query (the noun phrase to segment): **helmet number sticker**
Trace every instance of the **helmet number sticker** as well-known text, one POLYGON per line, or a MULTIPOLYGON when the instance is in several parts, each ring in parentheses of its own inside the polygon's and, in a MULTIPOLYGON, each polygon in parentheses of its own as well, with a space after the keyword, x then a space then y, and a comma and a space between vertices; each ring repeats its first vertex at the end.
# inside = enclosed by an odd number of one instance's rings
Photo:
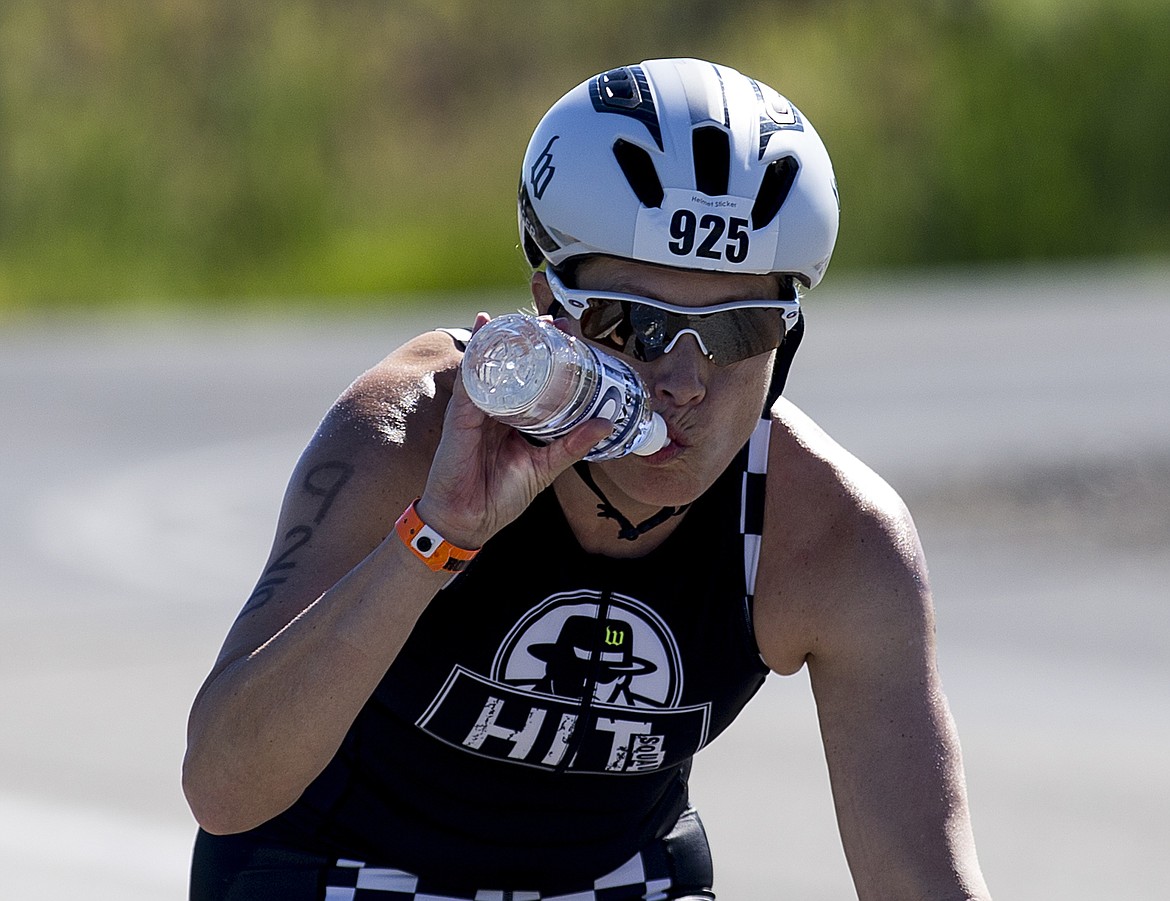
POLYGON ((635 259, 667 265, 715 270, 768 272, 774 269, 778 232, 775 221, 764 228, 753 230, 751 224, 752 199, 729 195, 712 196, 695 190, 665 188, 662 204, 654 207, 641 206, 638 211, 632 250, 635 259))
POLYGON ((734 216, 726 219, 718 214, 706 213, 699 217, 692 210, 683 208, 676 210, 670 220, 669 231, 671 239, 668 244, 669 250, 677 256, 687 256, 694 252, 696 256, 713 260, 725 259, 732 263, 743 263, 747 258, 750 247, 748 220, 734 216))

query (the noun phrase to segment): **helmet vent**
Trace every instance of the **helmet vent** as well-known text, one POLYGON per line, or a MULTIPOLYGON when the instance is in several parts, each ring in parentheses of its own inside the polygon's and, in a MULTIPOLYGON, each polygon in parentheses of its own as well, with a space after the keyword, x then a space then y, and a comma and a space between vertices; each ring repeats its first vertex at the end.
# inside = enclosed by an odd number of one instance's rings
POLYGON ((769 164, 766 168, 751 216, 753 230, 764 228, 774 219, 785 201, 794 183, 799 167, 797 161, 791 156, 785 156, 769 164))
POLYGON ((629 67, 611 70, 597 77, 597 85, 601 101, 607 107, 625 110, 632 110, 638 108, 642 102, 641 92, 633 71, 629 67))
POLYGON ((592 106, 599 113, 619 114, 642 122, 655 142, 659 150, 663 150, 663 139, 648 78, 641 66, 630 66, 604 73, 589 81, 589 92, 592 106))
POLYGON ((654 208, 660 207, 664 198, 664 191, 650 155, 644 148, 619 138, 613 145, 613 153, 631 188, 644 206, 654 208))
POLYGON ((725 195, 728 191, 730 160, 730 147, 727 133, 716 127, 703 127, 694 129, 692 137, 696 189, 710 196, 725 195))

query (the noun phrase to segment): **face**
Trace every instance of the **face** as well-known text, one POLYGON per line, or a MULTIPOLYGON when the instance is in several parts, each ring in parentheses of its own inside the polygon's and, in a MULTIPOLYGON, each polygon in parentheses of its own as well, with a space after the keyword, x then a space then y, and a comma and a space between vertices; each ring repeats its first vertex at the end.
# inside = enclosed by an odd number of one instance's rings
MULTIPOLYGON (((715 481, 753 431, 765 401, 775 352, 767 352, 719 367, 703 353, 694 334, 683 334, 669 352, 648 363, 622 356, 643 378, 650 394, 652 407, 667 423, 670 440, 662 450, 650 457, 629 456, 594 467, 595 476, 612 501, 622 508, 617 491, 627 499, 651 507, 676 506, 693 501, 715 481)), ((594 257, 580 264, 575 275, 578 288, 635 294, 685 307, 701 307, 728 301, 778 297, 779 287, 776 277, 681 270, 606 257, 594 257)), ((545 312, 551 299, 546 287, 537 290, 538 306, 545 312)))

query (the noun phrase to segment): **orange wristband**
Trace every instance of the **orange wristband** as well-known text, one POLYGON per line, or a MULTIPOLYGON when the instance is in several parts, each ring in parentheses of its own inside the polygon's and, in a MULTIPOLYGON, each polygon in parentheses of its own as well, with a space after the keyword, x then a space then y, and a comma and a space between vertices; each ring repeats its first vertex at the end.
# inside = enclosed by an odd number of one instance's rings
POLYGON ((424 522, 417 513, 415 505, 420 498, 415 498, 395 523, 395 529, 399 537, 408 548, 433 571, 456 573, 462 571, 477 554, 479 549, 471 550, 460 548, 452 544, 424 522))

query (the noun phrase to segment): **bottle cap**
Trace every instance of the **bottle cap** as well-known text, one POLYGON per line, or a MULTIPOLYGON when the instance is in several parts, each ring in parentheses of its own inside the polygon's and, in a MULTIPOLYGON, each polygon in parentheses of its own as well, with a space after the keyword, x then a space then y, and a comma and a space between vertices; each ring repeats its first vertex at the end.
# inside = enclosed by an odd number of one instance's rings
POLYGON ((630 452, 640 456, 650 456, 666 445, 668 438, 667 429, 664 419, 657 413, 653 413, 650 425, 641 443, 630 452))

